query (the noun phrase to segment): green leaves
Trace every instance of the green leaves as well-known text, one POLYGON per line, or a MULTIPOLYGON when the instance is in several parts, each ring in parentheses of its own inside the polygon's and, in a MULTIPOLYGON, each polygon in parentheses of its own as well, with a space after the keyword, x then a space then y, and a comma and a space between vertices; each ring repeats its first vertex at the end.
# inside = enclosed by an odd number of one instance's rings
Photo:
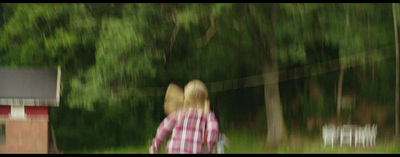
MULTIPOLYGON (((339 50, 340 57, 344 57, 370 53, 371 50, 375 50, 379 51, 383 48, 393 43, 393 39, 387 38, 392 33, 393 29, 389 28, 387 24, 391 22, 389 18, 380 18, 385 16, 385 9, 390 9, 390 5, 379 5, 380 11, 376 7, 370 6, 373 4, 336 4, 335 7, 327 8, 333 13, 327 13, 325 14, 321 12, 318 16, 319 29, 321 30, 321 35, 324 35, 324 37, 326 44, 337 46, 339 50), (372 15, 368 10, 374 9, 376 12, 372 15)), ((347 67, 356 62, 365 62, 365 57, 360 57, 355 60, 350 60, 346 59, 342 60, 342 66, 347 67)))
POLYGON ((69 107, 74 108, 83 108, 89 110, 93 110, 94 104, 95 103, 99 102, 103 102, 104 103, 106 99, 106 97, 110 95, 110 90, 106 90, 110 88, 104 88, 99 80, 102 77, 98 77, 95 70, 91 69, 90 68, 88 75, 86 76, 88 81, 84 83, 80 80, 76 78, 71 78, 70 83, 72 89, 67 98, 68 98, 69 107))
MULTIPOLYGON (((51 66, 60 65, 71 74, 67 78, 71 81, 73 95, 71 99, 91 98, 84 104, 89 105, 102 98, 116 99, 123 95, 129 95, 137 87, 153 85, 161 86, 171 79, 185 80, 196 77, 211 81, 235 77, 241 73, 259 74, 259 69, 269 56, 271 58, 271 51, 276 51, 276 60, 283 66, 298 63, 307 63, 306 55, 310 50, 309 46, 318 43, 338 49, 340 56, 361 56, 353 60, 344 60, 342 65, 348 66, 354 63, 365 62, 364 54, 376 49, 376 54, 382 53, 378 48, 389 46, 393 43, 391 17, 386 16, 391 5, 383 4, 319 4, 283 3, 277 5, 277 19, 274 27, 273 23, 273 4, 232 4, 228 3, 196 4, 115 4, 111 5, 97 4, 2 4, 2 15, 6 16, 0 30, 0 64, 11 66, 51 66), (96 96, 89 96, 85 93, 93 93, 97 90, 105 90, 96 96), (202 47, 196 47, 196 41, 203 40, 202 47), (276 40, 276 49, 272 49, 270 42, 276 40)), ((317 52, 322 56, 322 52, 317 52)))
POLYGON ((306 56, 305 47, 304 45, 299 43, 300 44, 296 44, 285 46, 279 47, 277 50, 277 59, 279 60, 284 64, 300 62, 301 63, 306 63, 306 56))
POLYGON ((67 32, 63 29, 61 28, 59 28, 55 30, 55 32, 54 36, 53 36, 48 39, 45 38, 44 45, 45 45, 45 49, 50 52, 50 56, 53 57, 54 57, 63 49, 71 49, 76 45, 77 45, 79 41, 78 40, 76 35, 75 34, 71 34, 67 32))
MULTIPOLYGON (((0 49, 10 52, 4 56, 7 57, 11 60, 14 66, 22 65, 27 66, 39 65, 46 66, 55 66, 64 64, 70 61, 78 50, 82 43, 81 36, 87 36, 87 34, 80 34, 83 30, 77 27, 70 27, 69 23, 71 19, 85 19, 87 16, 82 4, 9 4, 13 10, 13 13, 0 31, 2 35, 0 38, 0 49)), ((84 44, 88 47, 91 45, 86 42, 84 44)))
POLYGON ((191 11, 187 10, 184 10, 184 11, 177 13, 176 18, 176 23, 178 26, 182 26, 184 29, 189 30, 190 30, 190 24, 194 24, 194 25, 199 23, 199 18, 196 12, 191 11))
POLYGON ((97 102, 102 102, 111 105, 117 104, 128 97, 138 92, 135 87, 139 86, 138 81, 143 79, 155 77, 156 69, 153 62, 161 59, 161 50, 154 45, 146 46, 158 38, 148 38, 146 43, 145 34, 146 36, 147 31, 141 31, 149 21, 140 21, 146 18, 136 16, 130 17, 126 16, 121 19, 115 18, 104 18, 102 21, 102 25, 99 38, 96 44, 96 63, 83 77, 87 81, 82 81, 78 79, 73 79, 72 92, 70 93, 77 93, 70 96, 69 98, 71 105, 77 105, 84 104, 83 108, 92 109, 92 107, 97 102), (81 101, 75 101, 75 99, 81 99, 81 101))

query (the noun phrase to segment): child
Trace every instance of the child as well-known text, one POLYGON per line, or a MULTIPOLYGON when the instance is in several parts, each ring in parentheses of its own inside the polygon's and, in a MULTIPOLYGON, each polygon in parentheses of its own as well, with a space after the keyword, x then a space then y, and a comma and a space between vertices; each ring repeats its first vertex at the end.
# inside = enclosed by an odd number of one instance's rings
POLYGON ((213 112, 209 111, 206 111, 206 105, 208 94, 206 86, 200 80, 193 80, 186 85, 184 91, 184 104, 183 109, 172 113, 166 117, 160 125, 157 130, 156 136, 153 140, 149 151, 151 154, 159 151, 162 142, 168 133, 172 130, 172 135, 168 141, 166 147, 166 152, 170 154, 171 153, 199 154, 203 153, 203 147, 204 133, 207 129, 206 148, 206 153, 212 153, 216 143, 218 132, 218 123, 213 112))
POLYGON ((172 83, 171 82, 166 91, 166 93, 164 101, 164 112, 167 116, 176 111, 182 110, 183 106, 184 93, 183 90, 177 85, 172 83))

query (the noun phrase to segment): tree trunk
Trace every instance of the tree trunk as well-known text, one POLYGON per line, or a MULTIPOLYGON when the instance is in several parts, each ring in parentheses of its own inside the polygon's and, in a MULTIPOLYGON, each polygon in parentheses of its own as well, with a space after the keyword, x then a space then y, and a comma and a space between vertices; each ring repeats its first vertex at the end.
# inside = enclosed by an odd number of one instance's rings
POLYGON ((339 79, 337 91, 337 118, 340 118, 341 113, 341 109, 342 89, 343 82, 344 72, 344 68, 340 68, 339 79))
POLYGON ((398 42, 397 25, 397 21, 396 14, 397 16, 395 5, 396 4, 392 3, 392 7, 394 26, 395 43, 396 53, 396 75, 395 100, 395 137, 398 138, 399 132, 399 112, 398 114, 399 106, 399 53, 398 42))
POLYGON ((282 108, 280 99, 279 88, 279 78, 278 63, 274 60, 273 63, 265 66, 265 72, 269 75, 263 75, 264 85, 264 91, 266 110, 267 122, 268 132, 267 139, 267 143, 273 146, 278 146, 281 142, 286 140, 287 136, 286 133, 286 129, 283 117, 282 108))
MULTIPOLYGON (((267 144, 277 148, 278 145, 287 140, 287 136, 286 129, 283 117, 282 109, 279 90, 279 68, 277 54, 277 43, 275 34, 272 33, 267 35, 269 50, 269 55, 266 60, 263 71, 264 73, 263 77, 264 87, 264 94, 266 109, 267 123, 268 131, 267 140, 267 144)), ((271 12, 271 21, 272 27, 276 27, 276 24, 278 20, 278 4, 273 4, 271 12)), ((266 44, 263 44, 264 49, 266 50, 266 44)))

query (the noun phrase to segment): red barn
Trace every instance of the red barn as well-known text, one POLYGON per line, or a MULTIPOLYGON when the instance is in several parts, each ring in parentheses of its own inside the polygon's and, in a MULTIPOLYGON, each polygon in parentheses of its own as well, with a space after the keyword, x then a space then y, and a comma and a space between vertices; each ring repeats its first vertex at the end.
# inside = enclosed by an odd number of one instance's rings
POLYGON ((59 67, 58 70, 40 69, 0 69, 0 153, 40 153, 42 154, 49 153, 51 147, 54 139, 49 121, 49 107, 59 107, 61 80, 61 71, 59 67))

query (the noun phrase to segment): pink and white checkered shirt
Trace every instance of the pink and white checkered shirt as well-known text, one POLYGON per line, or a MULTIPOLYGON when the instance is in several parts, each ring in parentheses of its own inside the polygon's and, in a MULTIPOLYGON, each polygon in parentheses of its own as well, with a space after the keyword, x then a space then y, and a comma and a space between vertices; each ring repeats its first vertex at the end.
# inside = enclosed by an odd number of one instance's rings
POLYGON ((217 138, 218 132, 218 123, 213 112, 210 111, 208 115, 204 115, 202 110, 194 109, 189 109, 185 111, 181 110, 173 113, 166 117, 159 126, 157 130, 156 137, 152 140, 152 144, 150 149, 150 153, 159 152, 162 143, 167 134, 172 130, 172 134, 166 145, 166 153, 171 154, 203 154, 204 136, 204 132, 206 129, 208 133, 207 138, 207 142, 206 153, 208 154, 213 153, 217 138))

